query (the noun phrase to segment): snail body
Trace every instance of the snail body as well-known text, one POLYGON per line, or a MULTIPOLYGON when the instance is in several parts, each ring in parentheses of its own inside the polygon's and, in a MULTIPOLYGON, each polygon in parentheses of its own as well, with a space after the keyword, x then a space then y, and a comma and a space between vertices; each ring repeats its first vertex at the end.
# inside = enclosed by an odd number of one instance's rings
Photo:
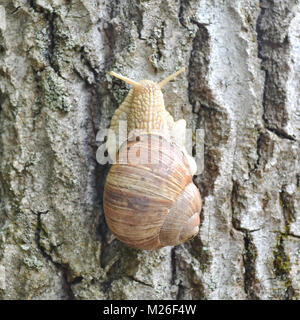
POLYGON ((151 250, 166 246, 177 245, 188 240, 196 235, 199 231, 201 204, 201 199, 199 191, 192 181, 192 177, 196 170, 196 164, 194 160, 187 152, 184 146, 186 122, 182 119, 176 122, 165 108, 161 88, 183 70, 183 68, 159 83, 155 83, 149 80, 143 80, 138 83, 112 72, 111 74, 129 83, 133 86, 124 101, 113 115, 107 139, 107 150, 114 162, 107 176, 105 185, 103 202, 106 221, 111 231, 119 240, 132 247, 142 249, 151 250), (127 130, 130 135, 123 139, 118 133, 118 124, 120 120, 127 121, 127 130), (116 140, 119 140, 120 149, 116 149, 116 140))

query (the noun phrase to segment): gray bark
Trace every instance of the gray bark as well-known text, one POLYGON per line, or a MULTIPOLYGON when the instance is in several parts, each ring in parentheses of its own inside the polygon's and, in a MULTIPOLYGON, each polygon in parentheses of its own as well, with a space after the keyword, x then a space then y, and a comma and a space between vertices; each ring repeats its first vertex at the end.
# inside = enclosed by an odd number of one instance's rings
POLYGON ((300 131, 300 5, 299 0, 181 0, 175 1, 41 0, 0 0, 0 289, 0 299, 269 299, 300 299, 300 182, 299 149, 300 131), (146 79, 160 80, 184 65, 188 71, 164 88, 165 104, 175 119, 185 118, 189 127, 204 129, 204 172, 194 178, 204 201, 199 235, 188 243, 151 252, 128 248, 113 237, 105 223, 102 206, 103 185, 109 166, 98 164, 95 156, 98 145, 96 136, 99 129, 108 127, 111 115, 129 91, 129 86, 107 75, 112 69, 135 80, 146 79))

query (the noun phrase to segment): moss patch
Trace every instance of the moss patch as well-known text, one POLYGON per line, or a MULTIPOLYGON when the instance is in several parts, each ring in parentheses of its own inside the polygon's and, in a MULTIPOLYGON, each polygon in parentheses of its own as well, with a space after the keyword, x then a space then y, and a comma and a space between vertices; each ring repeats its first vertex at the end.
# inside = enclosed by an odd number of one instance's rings
POLYGON ((286 289, 285 295, 285 299, 291 299, 296 296, 295 295, 296 293, 293 287, 292 288, 292 283, 290 278, 291 264, 289 256, 287 254, 284 249, 284 239, 287 235, 280 233, 277 238, 277 242, 275 250, 273 251, 274 257, 274 259, 273 264, 276 277, 277 277, 282 281, 283 285, 286 289))
POLYGON ((285 252, 283 242, 284 238, 284 234, 279 234, 278 238, 277 239, 276 249, 274 251, 274 263, 273 263, 275 271, 276 276, 282 278, 280 279, 285 280, 289 274, 291 268, 290 264, 290 260, 288 256, 285 252))

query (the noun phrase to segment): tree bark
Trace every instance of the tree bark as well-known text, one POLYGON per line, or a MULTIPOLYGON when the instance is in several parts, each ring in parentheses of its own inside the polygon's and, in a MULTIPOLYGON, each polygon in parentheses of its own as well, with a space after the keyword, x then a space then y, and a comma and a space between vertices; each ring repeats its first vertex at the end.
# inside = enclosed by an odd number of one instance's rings
POLYGON ((164 1, 50 0, 0 0, 0 299, 300 299, 300 89, 300 0, 192 0, 164 1), (107 127, 114 111, 127 94, 129 86, 109 76, 107 71, 114 70, 135 80, 148 79, 159 81, 182 66, 186 67, 186 73, 164 88, 165 105, 175 119, 185 118, 190 128, 204 130, 204 171, 194 179, 203 197, 200 233, 196 238, 182 245, 148 252, 129 248, 115 239, 106 226, 102 205, 103 184, 110 165, 97 164, 96 151, 100 144, 96 137, 99 130, 107 127))

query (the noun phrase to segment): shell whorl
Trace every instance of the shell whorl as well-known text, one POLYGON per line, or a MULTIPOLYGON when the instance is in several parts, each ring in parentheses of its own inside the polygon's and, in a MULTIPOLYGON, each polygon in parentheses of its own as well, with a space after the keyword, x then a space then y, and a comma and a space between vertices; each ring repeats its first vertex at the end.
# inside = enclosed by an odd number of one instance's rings
POLYGON ((199 230, 199 216, 201 209, 201 200, 199 191, 193 183, 187 160, 183 152, 175 145, 171 145, 162 136, 145 134, 140 136, 138 141, 129 141, 120 148, 117 164, 112 166, 107 177, 104 192, 104 210, 107 223, 110 229, 118 239, 130 246, 141 249, 153 250, 168 245, 176 245, 187 240, 197 234, 199 230), (128 154, 137 152, 141 153, 139 163, 128 163, 128 154), (147 161, 150 153, 152 155, 151 162, 147 161), (169 150, 163 147, 169 145, 169 150))

